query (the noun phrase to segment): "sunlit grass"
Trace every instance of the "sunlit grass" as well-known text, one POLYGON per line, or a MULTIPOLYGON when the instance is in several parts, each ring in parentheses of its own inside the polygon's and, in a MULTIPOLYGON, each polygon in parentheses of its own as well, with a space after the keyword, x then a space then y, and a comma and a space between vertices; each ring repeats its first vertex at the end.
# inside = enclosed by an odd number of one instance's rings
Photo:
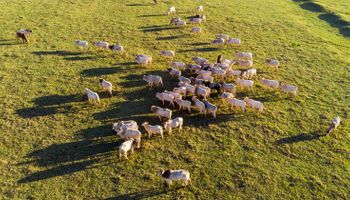
MULTIPOLYGON (((162 1, 156 6, 150 1, 103 1, 81 0, 71 1, 28 0, 24 1, 0 1, 2 22, 0 26, 0 125, 1 129, 0 140, 0 194, 3 199, 102 199, 115 197, 120 199, 143 198, 166 199, 236 199, 271 199, 348 198, 350 179, 348 173, 350 154, 349 128, 350 84, 350 46, 349 37, 330 21, 319 19, 320 13, 307 9, 299 2, 281 0, 213 1, 162 1), (152 124, 160 123, 149 110, 151 105, 161 105, 154 94, 162 89, 148 89, 142 79, 143 74, 152 73, 163 76, 166 89, 171 90, 177 83, 164 71, 169 61, 159 56, 158 52, 163 49, 176 50, 176 61, 191 62, 192 56, 203 56, 214 62, 219 53, 230 59, 235 51, 249 51, 254 53, 254 67, 258 69, 254 91, 238 91, 237 96, 241 98, 247 96, 264 101, 265 110, 262 115, 249 110, 244 114, 238 110, 232 110, 213 95, 210 101, 219 106, 217 119, 207 118, 197 113, 175 112, 173 116, 182 116, 185 120, 184 132, 166 135, 163 141, 159 137, 143 138, 142 147, 126 161, 118 162, 117 147, 122 141, 111 133, 111 123, 123 119, 133 119, 139 122, 148 121, 152 124), (177 8, 179 16, 183 18, 193 16, 195 6, 203 5, 209 22, 201 26, 204 31, 202 35, 192 35, 188 32, 192 26, 177 29, 169 26, 170 17, 164 14, 171 4, 177 8), (172 190, 164 190, 161 177, 155 175, 159 168, 182 168, 190 170, 193 184, 190 188, 182 188, 177 183, 172 190), (111 53, 98 50, 91 46, 87 51, 78 50, 73 43, 78 39, 92 41, 103 40, 125 46, 125 54, 113 57, 111 53), (294 98, 280 92, 266 89, 258 82, 263 76, 299 86, 299 95, 294 98), (216 34, 225 33, 242 39, 242 46, 215 49, 209 44, 216 34), (14 32, 21 28, 33 29, 29 46, 16 44, 14 32), (100 92, 102 99, 102 106, 88 105, 84 92, 85 87, 100 92), (138 53, 153 55, 154 64, 148 69, 135 65, 133 58, 138 53), (98 81, 101 76, 114 84, 114 98, 109 98, 103 94, 98 81), (331 119, 338 115, 342 118, 342 123, 333 134, 323 137, 318 135, 324 133, 331 119), (282 64, 277 72, 265 66, 263 61, 268 57, 279 59, 282 64)), ((326 7, 329 2, 324 0, 322 6, 326 7)), ((331 6, 341 9, 335 3, 331 6)))

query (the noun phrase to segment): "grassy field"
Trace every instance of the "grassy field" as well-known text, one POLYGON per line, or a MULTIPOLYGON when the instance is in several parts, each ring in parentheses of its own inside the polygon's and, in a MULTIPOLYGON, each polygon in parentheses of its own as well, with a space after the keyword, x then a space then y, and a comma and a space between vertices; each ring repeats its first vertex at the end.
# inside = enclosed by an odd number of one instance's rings
POLYGON ((348 25, 350 2, 344 1, 319 0, 314 2, 285 0, 160 1, 159 5, 153 6, 152 1, 74 0, 32 0, 18 1, 2 0, 0 4, 1 9, 0 40, 0 128, 0 199, 220 199, 350 199, 350 171, 350 33, 348 25), (207 118, 197 113, 189 115, 183 112, 175 112, 174 116, 184 116, 185 126, 183 133, 175 133, 161 141, 160 137, 144 138, 140 149, 126 161, 118 162, 117 150, 121 140, 111 133, 111 123, 124 119, 133 119, 139 122, 148 121, 152 124, 159 123, 154 115, 149 112, 150 105, 162 105, 154 96, 159 89, 148 89, 142 79, 143 75, 149 73, 162 75, 166 83, 164 88, 171 89, 177 84, 164 70, 168 65, 167 61, 157 55, 160 49, 171 49, 177 51, 176 60, 190 63, 192 56, 204 56, 213 62, 219 53, 230 59, 236 51, 250 51, 254 53, 255 66, 258 70, 256 81, 262 77, 280 80, 299 87, 299 94, 295 99, 277 91, 266 90, 258 82, 253 91, 237 91, 238 98, 248 96, 264 102, 265 110, 262 115, 249 111, 243 114, 224 105, 213 95, 210 101, 220 106, 217 119, 207 118), (183 28, 175 28, 168 25, 170 17, 163 15, 171 4, 177 8, 179 16, 183 18, 192 16, 195 6, 203 5, 208 19, 202 35, 196 36, 189 34, 190 26, 183 28), (193 184, 189 189, 176 184, 169 190, 165 189, 161 178, 155 175, 159 168, 182 168, 190 170, 193 184), (92 47, 87 51, 80 51, 73 44, 78 39, 92 41, 103 40, 124 45, 126 53, 113 57, 110 52, 100 51, 92 47), (209 43, 218 33, 226 33, 242 39, 242 45, 238 47, 213 48, 209 43), (33 29, 29 46, 17 44, 13 33, 20 28, 33 29), (135 65, 133 58, 136 53, 151 54, 155 63, 148 69, 135 65), (85 87, 101 92, 102 106, 88 105, 84 92, 85 87), (108 98, 102 93, 98 80, 101 76, 115 84, 114 98, 108 98), (335 133, 322 137, 331 119, 338 115, 343 119, 335 133), (278 58, 283 64, 277 73, 263 65, 266 57, 278 58))

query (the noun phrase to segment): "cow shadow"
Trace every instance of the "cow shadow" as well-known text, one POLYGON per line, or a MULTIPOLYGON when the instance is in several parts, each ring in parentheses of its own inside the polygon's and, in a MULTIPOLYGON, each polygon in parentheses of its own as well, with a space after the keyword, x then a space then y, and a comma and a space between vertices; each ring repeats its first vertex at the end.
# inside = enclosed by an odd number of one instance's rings
POLYGON ((346 37, 350 37, 350 26, 349 28, 350 23, 347 21, 343 20, 338 16, 334 14, 330 13, 325 13, 327 14, 323 14, 319 15, 319 19, 320 19, 328 23, 331 27, 336 28, 338 29, 340 34, 346 37))
POLYGON ((32 54, 42 56, 50 55, 61 56, 77 56, 83 54, 80 52, 75 52, 60 50, 57 50, 53 51, 37 51, 31 52, 32 54))
POLYGON ((15 39, 0 39, 0 46, 4 46, 17 45, 22 44, 20 43, 15 39))
POLYGON ((107 140, 84 140, 65 143, 59 144, 54 144, 42 149, 34 151, 26 155, 26 158, 30 158, 31 160, 27 162, 18 164, 23 165, 33 164, 37 166, 50 168, 49 169, 33 173, 25 177, 18 180, 18 183, 27 183, 51 178, 65 175, 80 171, 91 168, 96 167, 103 165, 107 165, 111 162, 112 152, 120 145, 122 141, 115 141, 111 139, 107 140))
POLYGON ((180 187, 178 186, 171 189, 164 189, 158 188, 160 189, 150 189, 142 191, 119 195, 114 197, 107 198, 104 200, 126 200, 124 199, 133 200, 137 200, 150 198, 158 196, 162 194, 165 194, 172 191, 178 190, 180 187))
POLYGON ((204 47, 200 48, 190 49, 185 50, 181 50, 178 52, 185 52, 183 53, 190 52, 212 52, 220 50, 220 48, 214 47, 204 47))
POLYGON ((80 95, 47 95, 49 96, 45 96, 39 97, 33 100, 36 106, 34 107, 28 108, 24 108, 16 110, 16 114, 22 117, 23 118, 30 118, 43 116, 52 115, 60 113, 73 113, 77 111, 71 104, 72 103, 77 102, 81 102, 85 99, 80 95))
POLYGON ((196 43, 191 43, 188 45, 195 46, 201 46, 210 45, 210 43, 202 42, 194 42, 196 43))
POLYGON ((185 36, 183 35, 176 35, 178 36, 173 36, 159 37, 155 39, 158 40, 162 40, 160 41, 165 40, 172 40, 182 38, 185 36))
POLYGON ((312 2, 307 2, 300 4, 300 7, 306 10, 313 12, 323 12, 325 11, 324 7, 316 3, 312 2))
POLYGON ((156 17, 167 16, 164 14, 150 14, 146 15, 140 15, 136 17, 143 18, 152 17, 156 17))
POLYGON ((278 140, 275 142, 275 144, 280 145, 296 143, 300 142, 309 141, 315 140, 320 138, 321 137, 326 136, 317 132, 312 132, 310 133, 301 133, 297 135, 291 136, 286 137, 278 140))
POLYGON ((128 72, 129 70, 125 68, 116 66, 111 66, 113 67, 105 67, 91 68, 83 70, 81 73, 82 76, 90 77, 97 76, 101 77, 101 76, 114 74, 128 72))
POLYGON ((180 28, 178 27, 171 27, 167 25, 153 25, 151 26, 145 26, 139 27, 140 30, 146 33, 149 32, 159 32, 167 30, 174 30, 180 28))
POLYGON ((150 6, 154 4, 145 4, 147 3, 143 4, 139 3, 136 3, 132 4, 126 4, 126 6, 136 7, 141 6, 150 6))
POLYGON ((340 31, 338 32, 345 37, 350 37, 350 27, 349 29, 350 22, 344 20, 339 16, 327 10, 321 5, 320 5, 317 3, 309 1, 303 1, 299 0, 301 1, 294 1, 297 2, 304 2, 298 5, 300 6, 300 7, 306 10, 313 12, 320 13, 320 15, 318 17, 319 19, 324 21, 328 23, 331 27, 336 28, 340 31))
POLYGON ((76 56, 72 57, 65 57, 64 59, 68 61, 79 61, 90 60, 96 58, 93 56, 76 56))
POLYGON ((112 131, 112 124, 105 124, 100 126, 94 127, 93 127, 78 131, 77 136, 77 138, 84 139, 89 139, 89 140, 97 138, 103 138, 113 136, 114 134, 112 131))
POLYGON ((84 54, 81 52, 74 52, 62 50, 55 50, 53 51, 36 51, 30 52, 33 54, 39 56, 62 56, 65 60, 70 61, 78 61, 94 59, 96 57, 92 56, 81 56, 84 54))

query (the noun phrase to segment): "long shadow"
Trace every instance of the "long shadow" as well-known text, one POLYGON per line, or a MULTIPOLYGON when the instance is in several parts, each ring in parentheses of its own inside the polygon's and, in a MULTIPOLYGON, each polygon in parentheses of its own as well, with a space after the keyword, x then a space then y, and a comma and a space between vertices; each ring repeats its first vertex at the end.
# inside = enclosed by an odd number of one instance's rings
POLYGON ((126 101, 114 104, 112 108, 113 109, 111 109, 97 113, 94 113, 93 116, 95 120, 106 121, 110 121, 112 122, 118 119, 124 119, 126 118, 133 119, 133 121, 136 116, 142 116, 142 115, 150 113, 150 109, 151 105, 152 105, 156 102, 153 101, 153 104, 151 100, 146 101, 148 102, 134 101, 126 101))
POLYGON ((312 2, 306 2, 302 4, 301 3, 300 7, 306 10, 314 12, 323 12, 325 11, 324 7, 316 3, 312 2))
POLYGON ((149 6, 153 4, 146 4, 136 3, 134 4, 126 4, 126 6, 149 6))
POLYGON ((128 66, 137 65, 137 63, 135 62, 127 62, 123 63, 118 63, 118 65, 124 66, 128 66))
POLYGON ((317 132, 312 132, 310 133, 302 133, 298 135, 286 137, 278 140, 275 143, 278 145, 289 144, 301 142, 308 141, 310 141, 318 139, 325 135, 320 134, 317 132))
POLYGON ((54 51, 37 51, 31 52, 32 54, 40 56, 54 55, 55 56, 63 56, 65 60, 71 61, 75 61, 88 60, 96 58, 93 56, 80 56, 84 54, 81 52, 73 52, 61 50, 56 50, 54 51))
POLYGON ((31 52, 32 54, 37 55, 43 56, 46 55, 50 55, 65 56, 75 56, 83 54, 80 52, 74 52, 59 50, 55 50, 57 51, 37 51, 31 52))
POLYGON ((139 29, 144 32, 146 33, 149 32, 159 32, 167 30, 174 30, 180 28, 178 27, 159 26, 150 26, 148 27, 140 27, 139 29))
POLYGON ((69 105, 65 105, 63 106, 45 107, 39 107, 25 108, 16 110, 16 114, 23 118, 30 118, 39 117, 57 114, 62 113, 66 113, 64 114, 75 112, 75 110, 69 105))
POLYGON ((106 67, 92 68, 83 70, 81 73, 82 76, 92 77, 93 76, 100 76, 113 74, 126 72, 130 70, 120 67, 112 66, 114 67, 106 67))
POLYGON ((17 41, 18 40, 13 39, 0 39, 0 46, 15 45, 17 45, 22 44, 17 41))
POLYGON ((106 200, 127 200, 125 199, 132 200, 137 200, 149 198, 154 197, 159 195, 164 194, 168 192, 177 190, 179 187, 168 190, 164 189, 150 189, 138 192, 128 193, 129 194, 124 194, 109 198, 105 199, 106 200))
POLYGON ((51 95, 39 97, 32 101, 38 106, 45 106, 58 105, 75 102, 82 102, 83 100, 83 99, 82 95, 75 94, 71 95, 51 95))
POLYGON ((114 135, 112 131, 111 130, 112 127, 111 124, 105 124, 107 125, 103 125, 96 127, 89 128, 79 131, 77 135, 77 138, 87 139, 92 140, 90 139, 100 138, 109 137, 114 135))
POLYGON ((147 82, 143 81, 143 76, 145 75, 141 75, 132 74, 128 75, 121 77, 123 79, 128 81, 122 82, 121 81, 120 85, 126 88, 130 88, 139 87, 145 85, 146 83, 147 82))
POLYGON ((89 161, 84 161, 72 164, 61 165, 57 167, 54 167, 50 169, 42 171, 36 172, 18 180, 18 183, 28 183, 47 179, 68 174, 69 174, 87 169, 88 167, 89 166, 95 162, 94 160, 87 160, 89 161))
POLYGON ((350 23, 344 20, 343 20, 338 16, 334 14, 328 13, 324 14, 319 15, 319 19, 320 19, 327 22, 331 27, 336 28, 338 29, 340 34, 346 37, 350 37, 350 26, 349 28, 350 23))
POLYGON ((304 1, 298 0, 300 1, 293 0, 296 2, 305 2, 300 4, 299 4, 301 8, 312 12, 321 13, 323 13, 318 16, 319 19, 324 21, 328 23, 331 27, 336 28, 340 31, 338 32, 345 37, 350 37, 350 27, 348 27, 350 24, 350 22, 344 20, 339 16, 327 10, 322 6, 314 2, 310 1, 304 1))
POLYGON ((76 56, 74 57, 66 57, 63 59, 70 61, 75 61, 90 60, 96 58, 92 56, 85 56, 79 57, 81 56, 76 56))
POLYGON ((136 17, 143 18, 150 17, 154 17, 167 16, 164 14, 151 14, 147 15, 141 15, 136 17))
POLYGON ((157 40, 171 40, 181 38, 185 36, 183 35, 178 35, 177 36, 173 36, 159 37, 155 39, 157 40))
POLYGON ((141 29, 148 29, 157 28, 161 28, 168 27, 168 25, 151 25, 149 26, 142 26, 138 28, 141 29))
POLYGON ((111 154, 123 141, 121 140, 115 141, 114 136, 109 125, 104 125, 96 127, 90 128, 81 131, 77 134, 82 140, 58 144, 54 144, 39 150, 34 151, 26 155, 26 158, 30 158, 30 161, 18 164, 23 165, 33 164, 37 166, 49 168, 46 170, 35 172, 19 180, 18 183, 27 183, 64 175, 69 174, 87 169, 104 165, 108 165, 112 163, 111 154))
POLYGON ((191 43, 188 45, 195 46, 199 46, 210 45, 210 43, 201 42, 197 42, 195 43, 191 43))
POLYGON ((202 52, 207 52, 216 51, 220 49, 218 48, 210 47, 206 47, 204 48, 196 48, 195 51, 202 52))
POLYGON ((185 50, 181 50, 178 52, 211 52, 220 50, 219 48, 209 47, 202 47, 204 48, 198 48, 185 50))
POLYGON ((80 95, 49 95, 47 96, 38 97, 32 101, 37 105, 35 107, 29 108, 25 108, 16 110, 16 114, 23 118, 30 118, 42 116, 52 115, 60 113, 73 113, 76 111, 71 104, 70 106, 69 103, 77 102, 81 102, 85 99, 80 95))
MULTIPOLYGON (((217 114, 216 118, 214 118, 210 115, 205 116, 204 114, 198 114, 200 113, 192 115, 186 117, 185 124, 190 126, 197 127, 206 127, 210 125, 211 124, 218 124, 225 123, 225 122, 238 120, 241 118, 237 116, 235 116, 232 114, 217 114)), ((180 115, 175 113, 176 117, 177 116, 180 115)))

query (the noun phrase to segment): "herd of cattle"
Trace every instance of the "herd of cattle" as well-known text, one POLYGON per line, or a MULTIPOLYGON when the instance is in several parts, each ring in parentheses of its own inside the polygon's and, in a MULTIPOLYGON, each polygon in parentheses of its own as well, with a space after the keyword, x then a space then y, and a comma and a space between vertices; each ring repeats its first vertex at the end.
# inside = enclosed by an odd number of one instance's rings
MULTIPOLYGON (((169 68, 165 69, 171 76, 179 81, 178 86, 169 91, 157 92, 155 97, 161 101, 163 105, 168 102, 169 106, 175 108, 176 103, 179 110, 187 110, 190 114, 192 111, 192 106, 201 113, 205 115, 209 114, 216 118, 218 107, 209 101, 212 91, 215 91, 219 97, 233 107, 240 108, 242 112, 245 112, 247 107, 262 113, 264 108, 263 102, 246 97, 242 99, 235 98, 235 91, 246 89, 253 90, 255 82, 251 79, 257 75, 257 70, 253 67, 253 54, 249 52, 236 52, 233 59, 224 59, 220 54, 217 58, 215 63, 210 63, 208 59, 200 57, 192 57, 193 63, 187 64, 183 62, 170 62, 169 68), (225 83, 229 80, 235 80, 235 83, 225 83)), ((139 149, 141 145, 141 138, 142 134, 136 121, 133 120, 114 122, 112 129, 119 136, 125 140, 119 147, 119 160, 123 157, 128 158, 126 153, 134 151, 134 144, 139 149)), ((164 132, 172 133, 172 129, 177 128, 181 131, 185 120, 181 117, 173 118, 171 109, 152 105, 150 111, 158 116, 163 125, 152 125, 147 122, 141 123, 147 133, 149 138, 154 134, 159 134, 163 140, 164 132)), ((186 184, 191 183, 190 174, 187 170, 162 170, 159 173, 165 180, 170 187, 172 180, 183 180, 186 184)), ((279 89, 283 92, 297 96, 298 87, 293 85, 284 84, 279 81, 261 78, 260 83, 266 87, 276 90, 279 89)), ((241 45, 241 40, 238 38, 232 38, 226 34, 219 34, 211 43, 214 45, 241 45)), ((149 74, 143 76, 143 80, 147 83, 149 87, 163 87, 163 77, 156 75, 149 74)), ((103 40, 91 43, 96 47, 104 49, 108 49, 114 52, 123 52, 124 48, 120 45, 111 45, 103 40)), ((190 19, 188 23, 197 24, 206 22, 206 16, 202 14, 204 10, 203 6, 199 6, 195 9, 196 13, 196 17, 190 19)), ((135 60, 139 65, 150 66, 153 60, 151 55, 139 54, 135 56, 135 60)), ((89 102, 95 104, 100 104, 100 99, 98 93, 86 88, 85 89, 89 102)), ((29 35, 33 32, 30 30, 22 29, 16 32, 16 36, 25 43, 29 43, 29 35)), ((101 78, 100 81, 103 90, 112 97, 113 86, 111 82, 101 78)), ((269 59, 265 61, 267 66, 274 68, 277 71, 280 64, 279 60, 269 59)), ((187 22, 177 17, 173 17, 170 24, 177 26, 186 26, 187 22)), ((164 57, 175 58, 175 52, 171 50, 162 50, 158 53, 164 57)), ((340 124, 340 118, 336 117, 327 131, 328 134, 340 124)), ((74 43, 80 48, 88 48, 88 41, 78 40, 74 43)), ((168 15, 173 15, 177 13, 175 7, 170 7, 167 12, 168 15)), ((201 27, 193 27, 191 33, 201 33, 201 27)))

